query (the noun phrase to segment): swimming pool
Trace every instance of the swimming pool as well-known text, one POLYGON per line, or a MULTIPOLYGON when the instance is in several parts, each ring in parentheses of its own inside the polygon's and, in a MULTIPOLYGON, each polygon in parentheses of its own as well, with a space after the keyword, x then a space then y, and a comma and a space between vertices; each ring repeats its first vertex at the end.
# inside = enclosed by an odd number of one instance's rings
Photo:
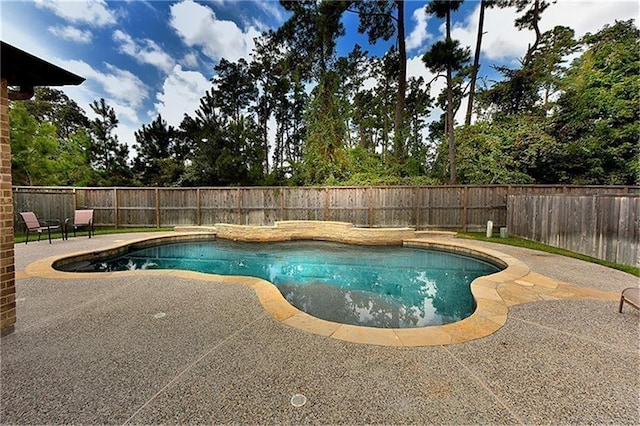
POLYGON ((91 261, 81 260, 56 267, 60 270, 84 272, 115 271, 143 269, 179 269, 213 274, 257 277, 273 283, 291 305, 313 316, 333 322, 382 328, 408 328, 447 324, 466 318, 474 312, 476 305, 470 290, 470 283, 478 277, 501 271, 501 267, 482 259, 450 252, 395 246, 356 246, 340 243, 313 241, 299 241, 260 243, 238 242, 217 239, 160 244, 142 248, 130 248, 126 252, 91 261))

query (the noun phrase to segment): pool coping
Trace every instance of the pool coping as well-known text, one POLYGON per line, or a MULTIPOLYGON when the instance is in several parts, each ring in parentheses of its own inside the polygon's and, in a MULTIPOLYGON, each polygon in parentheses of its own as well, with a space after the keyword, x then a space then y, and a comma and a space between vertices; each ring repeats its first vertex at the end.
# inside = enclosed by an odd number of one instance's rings
POLYGON ((96 273, 64 272, 56 270, 53 266, 71 258, 89 259, 105 252, 116 254, 131 246, 142 247, 162 241, 174 242, 187 240, 220 238, 250 241, 322 240, 359 244, 382 244, 452 251, 488 259, 505 267, 502 271, 475 279, 470 285, 477 307, 472 315, 460 321, 444 325, 401 329, 368 327, 337 323, 314 317, 290 305, 274 284, 262 279, 244 276, 228 276, 176 270, 143 270, 100 273, 100 278, 152 275, 166 275, 208 282, 238 284, 252 288, 264 309, 275 319, 289 326, 314 334, 354 343, 401 347, 438 346, 465 342, 489 336, 499 330, 507 321, 510 306, 544 300, 568 300, 591 299, 618 301, 619 293, 583 287, 563 282, 531 271, 525 263, 514 257, 493 249, 474 245, 467 240, 453 239, 455 233, 415 231, 409 228, 357 228, 350 224, 338 222, 290 221, 277 223, 272 227, 220 224, 210 227, 182 229, 177 226, 175 234, 145 237, 115 244, 101 249, 47 257, 27 265, 24 275, 44 278, 63 279, 96 279, 96 273))

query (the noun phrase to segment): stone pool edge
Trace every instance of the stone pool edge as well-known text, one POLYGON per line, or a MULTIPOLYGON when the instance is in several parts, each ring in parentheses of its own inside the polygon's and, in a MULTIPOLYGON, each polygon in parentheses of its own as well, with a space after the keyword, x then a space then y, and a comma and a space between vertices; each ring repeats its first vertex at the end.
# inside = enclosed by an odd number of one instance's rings
MULTIPOLYGON (((364 244, 371 244, 367 237, 371 238, 374 244, 398 244, 398 235, 402 236, 400 243, 406 246, 446 250, 483 257, 503 265, 505 269, 494 274, 477 278, 471 284, 471 290, 478 306, 472 315, 460 321, 440 326, 398 329, 388 329, 342 324, 320 319, 299 310, 287 302, 275 285, 263 279, 241 276, 226 276, 187 271, 161 270, 143 270, 100 273, 100 278, 147 275, 172 275, 177 277, 210 282, 240 284, 253 289, 264 309, 275 319, 289 326, 314 334, 354 343, 402 347, 438 346, 465 342, 489 336, 497 331, 506 323, 510 306, 542 300, 565 299, 585 299, 618 300, 617 293, 581 287, 556 280, 530 271, 527 265, 514 257, 495 250, 470 244, 465 240, 443 239, 441 233, 416 232, 407 228, 395 229, 356 228, 349 224, 334 222, 334 230, 327 232, 327 223, 323 222, 324 231, 310 238, 308 233, 312 232, 313 224, 298 221, 294 223, 278 223, 273 227, 255 227, 243 225, 230 225, 233 232, 221 235, 210 226, 198 232, 192 228, 187 232, 148 237, 118 243, 100 250, 73 253, 45 258, 27 265, 24 272, 28 276, 58 279, 87 279, 96 277, 95 273, 62 272, 54 269, 52 265, 65 259, 78 256, 88 258, 98 253, 122 251, 132 245, 144 246, 163 241, 174 242, 189 239, 202 239, 223 238, 250 241, 279 241, 295 239, 317 239, 364 244), (276 240, 271 231, 279 226, 291 232, 285 232, 276 240), (269 235, 264 240, 264 233, 258 232, 251 239, 250 228, 260 228, 269 235), (303 232, 292 230, 301 223, 303 232), (232 238, 235 231, 240 233, 242 238, 232 238), (355 243, 354 232, 360 236, 355 243), (409 230, 414 238, 407 238, 409 230)), ((455 233, 445 233, 449 238, 455 233)))

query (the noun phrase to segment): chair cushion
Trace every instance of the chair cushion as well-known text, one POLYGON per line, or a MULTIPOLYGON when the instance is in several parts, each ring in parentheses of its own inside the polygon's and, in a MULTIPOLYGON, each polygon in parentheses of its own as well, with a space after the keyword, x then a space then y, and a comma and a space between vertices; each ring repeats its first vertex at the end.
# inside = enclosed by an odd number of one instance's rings
POLYGON ((640 308, 640 288, 631 287, 626 289, 622 291, 622 296, 625 300, 626 301, 637 308, 640 308))
POLYGON ((74 225, 86 225, 90 224, 93 218, 93 210, 76 210, 74 216, 74 225))

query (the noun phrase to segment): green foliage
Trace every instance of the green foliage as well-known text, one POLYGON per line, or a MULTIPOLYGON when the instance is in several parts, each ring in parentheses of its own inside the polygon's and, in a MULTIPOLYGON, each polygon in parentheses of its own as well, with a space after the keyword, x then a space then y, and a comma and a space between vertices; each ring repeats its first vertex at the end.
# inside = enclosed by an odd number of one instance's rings
POLYGON ((135 132, 136 143, 134 147, 138 155, 134 160, 133 169, 140 183, 145 186, 174 186, 184 171, 184 154, 175 130, 171 125, 169 127, 159 114, 149 126, 143 125, 139 131, 135 132))
POLYGON ((342 180, 332 180, 328 183, 332 185, 357 186, 364 185, 380 186, 397 185, 431 185, 436 184, 436 181, 420 174, 420 167, 415 165, 411 159, 406 163, 401 165, 396 163, 383 162, 381 154, 375 153, 360 147, 356 147, 346 152, 346 163, 345 178, 342 180))
POLYGON ((237 63, 230 62, 222 58, 219 63, 214 69, 218 75, 211 80, 214 86, 213 95, 221 112, 237 121, 240 117, 242 112, 248 107, 252 99, 256 99, 258 92, 254 80, 254 76, 251 75, 248 63, 243 58, 239 59, 237 63))
POLYGON ((558 100, 556 113, 552 119, 555 134, 563 146, 567 161, 561 163, 565 179, 573 183, 592 184, 640 184, 640 149, 638 143, 640 139, 640 49, 638 45, 640 32, 631 20, 608 26, 595 35, 587 34, 583 40, 589 48, 573 63, 560 85, 564 92, 558 100))
POLYGON ((47 87, 36 87, 33 100, 25 101, 24 104, 28 112, 39 122, 47 121, 55 125, 57 130, 57 134, 60 139, 67 139, 73 134, 86 129, 89 127, 89 121, 84 112, 76 103, 60 90, 54 89, 47 87))
POLYGON ((43 87, 36 88, 34 99, 29 101, 12 102, 10 112, 10 134, 12 150, 12 173, 14 185, 89 185, 94 179, 94 173, 89 165, 88 152, 90 141, 86 127, 89 121, 77 104, 60 91, 43 87))
POLYGON ((522 117, 510 122, 492 123, 482 122, 472 126, 467 126, 456 130, 456 139, 458 146, 456 160, 460 166, 458 170, 460 183, 469 184, 524 184, 537 182, 546 183, 553 180, 553 176, 549 176, 553 171, 552 165, 557 158, 558 152, 557 144, 553 138, 545 132, 543 121, 534 116, 522 117))
POLYGON ((487 146, 487 135, 501 138, 506 165, 540 183, 603 184, 638 184, 640 180, 639 152, 640 126, 640 53, 637 43, 640 33, 631 20, 603 28, 598 34, 585 36, 582 41, 587 50, 567 68, 563 65, 566 57, 579 47, 573 39, 573 31, 565 27, 557 27, 541 36, 539 45, 520 69, 501 69, 505 78, 481 95, 486 117, 492 121, 489 132, 478 123, 467 135, 467 143, 481 141, 487 146), (555 93, 557 102, 551 100, 555 93))
POLYGON ((345 150, 346 129, 345 108, 341 100, 337 95, 339 83, 338 74, 329 71, 324 78, 314 90, 305 117, 307 132, 303 162, 305 182, 309 184, 319 184, 327 182, 329 179, 340 180, 344 177, 344 171, 346 167, 345 150))
POLYGON ((529 59, 523 63, 521 68, 513 69, 506 67, 495 67, 504 76, 502 80, 480 94, 480 104, 492 114, 498 120, 513 115, 522 114, 529 115, 533 114, 546 115, 551 109, 550 97, 556 92, 566 70, 564 65, 566 56, 573 54, 578 48, 578 43, 573 39, 574 31, 566 27, 558 26, 541 35, 537 50, 529 52, 529 59))
POLYGON ((461 5, 464 1, 456 0, 431 0, 425 8, 426 12, 435 16, 440 19, 444 19, 453 11, 457 10, 461 5))
POLYGON ((446 72, 448 68, 453 72, 462 70, 464 66, 470 59, 470 52, 468 48, 462 48, 458 40, 447 39, 445 40, 440 40, 433 44, 430 50, 423 55, 422 60, 427 68, 436 73, 446 72))
POLYGON ((9 117, 11 125, 10 134, 10 140, 12 156, 12 180, 14 185, 53 185, 59 183, 51 178, 57 173, 60 167, 60 162, 58 161, 59 147, 55 126, 49 122, 37 122, 35 118, 29 114, 23 103, 15 101, 10 108, 9 117))
POLYGON ((289 47, 287 59, 289 69, 293 70, 298 76, 306 80, 319 79, 329 70, 334 59, 337 38, 344 34, 344 27, 341 21, 342 14, 350 2, 342 1, 319 1, 314 0, 287 1, 281 0, 280 4, 288 11, 292 12, 291 17, 273 34, 277 41, 286 43, 289 47))
POLYGON ((105 99, 101 98, 99 101, 95 101, 90 105, 92 109, 97 115, 90 123, 91 128, 92 142, 89 151, 89 156, 92 166, 97 173, 97 179, 91 183, 92 185, 103 186, 122 186, 131 184, 133 175, 128 163, 129 150, 127 145, 119 143, 117 136, 113 134, 118 122, 114 109, 106 103, 105 99))
POLYGON ((212 95, 213 91, 208 93, 201 99, 200 107, 196 112, 196 118, 185 116, 180 126, 180 143, 190 150, 189 163, 179 183, 186 186, 215 186, 260 184, 263 176, 262 160, 264 156, 261 151, 262 143, 256 123, 251 116, 240 116, 236 121, 217 113, 219 107, 218 100, 212 95))
POLYGON ((129 161, 128 145, 120 143, 114 133, 119 120, 104 98, 90 105, 98 117, 90 121, 74 101, 56 89, 38 88, 34 100, 11 105, 12 167, 15 185, 141 185, 154 186, 185 185, 375 185, 452 183, 476 184, 503 183, 640 184, 640 33, 632 21, 615 23, 576 42, 571 28, 559 26, 542 34, 537 23, 550 2, 541 0, 484 0, 485 7, 513 5, 520 14, 515 26, 535 32, 535 39, 518 67, 498 67, 502 79, 479 93, 474 104, 480 118, 475 124, 456 128, 454 118, 473 78, 474 67, 466 67, 470 52, 451 38, 451 15, 462 1, 430 1, 425 10, 445 21, 446 36, 422 54, 426 66, 448 80, 445 91, 436 95, 435 105, 447 112, 434 121, 428 116, 434 103, 429 85, 423 78, 406 79, 402 40, 404 4, 397 1, 304 1, 282 3, 292 15, 280 29, 264 33, 256 42, 256 50, 251 62, 222 60, 216 66, 211 89, 205 93, 195 114, 185 117, 177 130, 171 127, 159 116, 136 132, 136 157, 129 161), (360 30, 372 41, 398 39, 382 56, 376 57, 356 45, 347 57, 336 56, 336 41, 345 32, 342 23, 346 12, 356 12, 360 30), (580 48, 584 51, 570 66, 565 61, 580 48))
POLYGON ((91 145, 91 137, 84 128, 80 128, 74 133, 70 134, 68 138, 60 140, 59 151, 59 162, 61 166, 57 174, 57 181, 59 185, 76 186, 88 186, 98 180, 97 173, 90 167, 89 152, 91 145))

